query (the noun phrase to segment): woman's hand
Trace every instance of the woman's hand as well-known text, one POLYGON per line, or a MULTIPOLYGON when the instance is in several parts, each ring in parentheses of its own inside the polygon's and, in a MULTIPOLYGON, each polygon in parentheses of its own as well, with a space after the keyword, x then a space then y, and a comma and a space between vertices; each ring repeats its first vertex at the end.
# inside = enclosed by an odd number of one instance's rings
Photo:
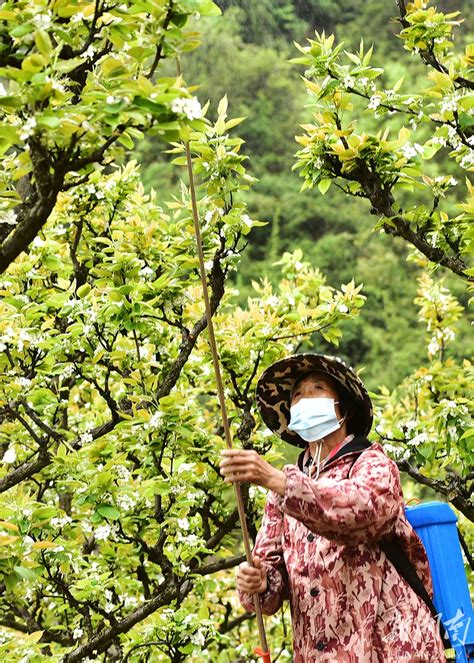
POLYGON ((254 567, 247 562, 241 563, 237 569, 236 577, 237 579, 237 587, 239 591, 246 592, 251 594, 262 593, 267 589, 267 576, 266 569, 262 566, 260 558, 254 555, 253 560, 254 567))
POLYGON ((226 449, 221 453, 220 471, 226 482, 240 482, 251 483, 261 486, 278 493, 279 495, 284 496, 286 484, 286 477, 285 473, 275 468, 259 456, 257 452, 252 450, 230 449, 226 449))

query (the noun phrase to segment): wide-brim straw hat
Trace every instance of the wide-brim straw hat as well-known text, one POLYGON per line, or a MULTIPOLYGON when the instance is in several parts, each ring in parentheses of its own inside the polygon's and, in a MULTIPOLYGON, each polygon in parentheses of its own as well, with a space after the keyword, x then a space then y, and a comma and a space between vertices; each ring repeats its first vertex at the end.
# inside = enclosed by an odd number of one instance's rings
POLYGON ((316 354, 304 353, 285 358, 274 363, 263 372, 258 381, 256 393, 258 405, 263 419, 268 428, 285 441, 300 447, 305 447, 309 444, 301 438, 297 433, 289 430, 291 394, 296 381, 305 375, 319 371, 327 374, 343 387, 349 397, 353 399, 353 410, 350 422, 352 432, 358 435, 368 435, 373 421, 373 409, 371 400, 365 386, 354 370, 338 357, 316 354))

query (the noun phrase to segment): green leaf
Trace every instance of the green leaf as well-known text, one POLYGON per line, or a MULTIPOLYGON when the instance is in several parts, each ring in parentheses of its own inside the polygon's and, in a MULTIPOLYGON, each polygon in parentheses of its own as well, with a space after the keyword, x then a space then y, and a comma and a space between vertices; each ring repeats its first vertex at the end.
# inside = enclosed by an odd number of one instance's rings
POLYGON ((52 43, 48 33, 42 29, 38 29, 35 34, 35 42, 38 49, 43 55, 49 59, 50 54, 53 49, 52 43))
POLYGON ((8 96, 0 96, 0 106, 3 106, 7 108, 17 108, 22 106, 22 101, 20 98, 12 96, 6 95, 8 96))
POLYGON ((36 520, 49 520, 57 514, 57 510, 53 507, 48 506, 44 506, 37 509, 33 512, 32 517, 36 520))
POLYGON ((8 590, 12 591, 18 583, 20 580, 20 578, 18 574, 14 572, 13 572, 5 576, 5 584, 8 590))
POLYGON ((86 283, 82 285, 77 289, 77 295, 80 299, 88 295, 91 290, 91 288, 90 284, 86 283))
POLYGON ((120 512, 115 506, 106 504, 102 504, 97 507, 96 512, 104 518, 112 520, 117 520, 120 516, 120 512))
POLYGON ((227 95, 223 95, 225 96, 219 102, 217 111, 219 116, 225 116, 227 112, 228 106, 228 102, 227 95))
POLYGON ((216 4, 210 0, 182 0, 180 3, 180 7, 191 14, 197 12, 203 16, 220 16, 222 12, 216 4))
POLYGON ((10 31, 10 35, 15 38, 20 38, 28 34, 34 30, 33 26, 29 23, 24 23, 18 26, 17 26, 10 31))
POLYGON ((332 179, 326 178, 321 180, 318 184, 318 188, 321 194, 323 195, 327 192, 330 187, 332 183, 332 179))
POLYGON ((38 116, 37 121, 38 125, 53 129, 59 127, 61 123, 61 118, 56 115, 41 115, 43 116, 38 116))
POLYGON ((26 57, 22 60, 21 67, 23 71, 30 73, 35 73, 41 71, 44 65, 45 65, 45 61, 42 55, 36 53, 26 57))
POLYGON ((37 576, 33 570, 22 566, 14 566, 14 570, 19 576, 25 580, 36 580, 37 576))

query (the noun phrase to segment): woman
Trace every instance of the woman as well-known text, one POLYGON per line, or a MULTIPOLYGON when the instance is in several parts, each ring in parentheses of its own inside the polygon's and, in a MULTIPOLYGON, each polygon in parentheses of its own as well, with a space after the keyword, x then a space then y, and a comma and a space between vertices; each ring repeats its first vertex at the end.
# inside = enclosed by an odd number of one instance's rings
POLYGON ((441 662, 446 660, 437 625, 425 603, 398 573, 381 548, 380 541, 397 539, 427 590, 432 593, 430 573, 425 551, 419 539, 405 517, 399 473, 396 464, 385 456, 380 444, 370 444, 366 439, 372 424, 372 405, 364 385, 355 373, 338 358, 303 353, 272 364, 260 377, 257 388, 257 398, 262 417, 268 427, 286 441, 303 448, 296 465, 285 466, 282 471, 273 467, 252 450, 227 450, 222 453, 221 472, 226 481, 249 482, 269 489, 263 521, 255 543, 253 565, 241 564, 237 572, 237 585, 241 602, 247 611, 253 611, 252 594, 259 594, 263 613, 271 615, 276 612, 285 598, 289 598, 292 612, 294 663, 317 661, 358 663, 441 662))

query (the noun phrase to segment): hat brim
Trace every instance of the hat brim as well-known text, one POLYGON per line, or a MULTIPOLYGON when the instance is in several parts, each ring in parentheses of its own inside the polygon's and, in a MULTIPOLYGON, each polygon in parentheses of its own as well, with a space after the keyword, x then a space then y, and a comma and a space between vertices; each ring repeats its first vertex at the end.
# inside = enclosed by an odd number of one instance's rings
POLYGON ((341 385, 353 399, 355 407, 351 420, 351 430, 358 435, 368 435, 373 421, 373 409, 371 400, 364 385, 353 369, 343 362, 340 358, 326 355, 305 353, 291 356, 276 362, 266 369, 260 377, 257 386, 257 402, 263 419, 268 428, 285 441, 299 447, 306 447, 308 443, 301 438, 297 433, 289 430, 291 395, 295 382, 306 373, 319 371, 327 374, 341 385))

